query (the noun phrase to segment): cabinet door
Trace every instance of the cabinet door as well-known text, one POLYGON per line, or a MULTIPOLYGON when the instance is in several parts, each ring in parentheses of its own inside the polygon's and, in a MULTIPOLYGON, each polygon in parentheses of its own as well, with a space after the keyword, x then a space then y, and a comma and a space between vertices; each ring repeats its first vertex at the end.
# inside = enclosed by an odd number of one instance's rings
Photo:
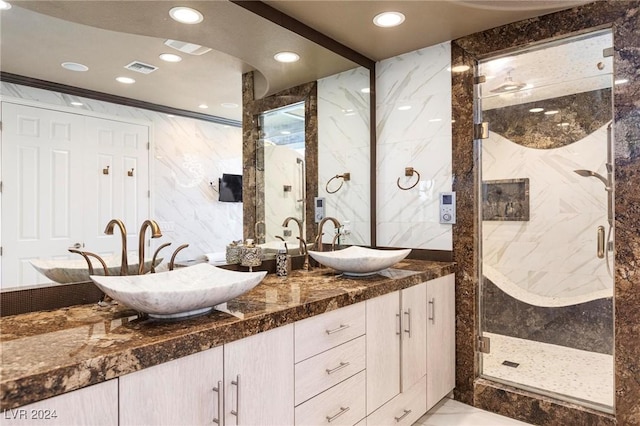
POLYGON ((220 415, 218 407, 222 407, 221 401, 222 395, 213 388, 219 389, 223 382, 223 347, 218 347, 119 377, 120 405, 120 425, 210 425, 214 419, 218 419, 220 415))
POLYGON ((426 355, 427 357, 427 332, 426 328, 427 292, 427 284, 423 283, 403 290, 401 294, 402 304, 402 374, 401 391, 404 392, 420 380, 427 372, 426 355))
POLYGON ((57 426, 81 426, 85 425, 108 426, 116 425, 118 421, 118 380, 109 380, 109 381, 94 385, 17 408, 3 411, 0 424, 8 426, 33 425, 39 424, 57 426))
POLYGON ((224 350, 225 380, 225 421, 227 425, 294 425, 294 385, 293 324, 285 326, 251 336, 225 345, 224 350))
POLYGON ((366 363, 367 384, 366 388, 367 396, 367 415, 391 399, 400 392, 400 292, 393 292, 366 301, 366 352, 367 356, 366 363))
POLYGON ((428 282, 427 287, 428 312, 427 329, 427 341, 428 345, 427 360, 427 410, 431 408, 455 387, 455 280, 452 274, 428 282))

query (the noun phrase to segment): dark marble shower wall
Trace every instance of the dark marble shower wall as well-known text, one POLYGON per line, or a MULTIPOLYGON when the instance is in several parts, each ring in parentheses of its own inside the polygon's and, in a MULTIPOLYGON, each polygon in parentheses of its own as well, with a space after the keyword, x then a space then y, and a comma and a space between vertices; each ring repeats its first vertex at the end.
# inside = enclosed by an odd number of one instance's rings
POLYGON ((614 100, 615 178, 616 182, 615 205, 616 238, 615 243, 615 416, 479 379, 479 359, 475 346, 478 329, 477 295, 479 287, 478 267, 480 232, 478 217, 478 171, 477 154, 473 140, 473 67, 468 73, 452 74, 453 124, 453 161, 454 189, 458 195, 458 224, 454 226, 453 237, 454 259, 459 264, 456 276, 457 354, 455 398, 464 402, 536 424, 581 425, 640 425, 640 295, 640 211, 640 75, 640 1, 602 1, 485 31, 452 41, 452 65, 467 64, 476 67, 478 59, 536 43, 609 27, 614 35, 614 66, 616 79, 629 79, 628 83, 614 86, 614 100))

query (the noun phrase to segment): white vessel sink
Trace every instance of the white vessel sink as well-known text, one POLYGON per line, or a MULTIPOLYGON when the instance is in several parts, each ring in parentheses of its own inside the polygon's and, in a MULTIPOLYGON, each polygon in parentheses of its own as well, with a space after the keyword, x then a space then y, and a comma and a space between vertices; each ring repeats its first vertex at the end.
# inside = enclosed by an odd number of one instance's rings
POLYGON ((117 301, 140 312, 147 313, 152 318, 173 319, 193 316, 208 312, 216 305, 226 302, 245 293, 260 283, 267 273, 266 271, 254 272, 240 272, 223 269, 207 263, 203 263, 192 266, 153 274, 126 276, 100 276, 92 275, 91 278, 102 291, 117 301))
MULTIPOLYGON (((36 270, 51 280, 61 284, 90 281, 88 268, 86 260, 79 255, 71 259, 49 260, 33 259, 29 261, 36 270)), ((107 256, 103 258, 106 264, 109 275, 120 275, 121 256, 119 255, 107 256)), ((128 273, 134 275, 138 273, 138 255, 131 255, 128 259, 128 273)), ((99 275, 104 275, 103 267, 95 257, 90 259, 94 268, 94 274, 99 275)), ((145 260, 145 271, 150 270, 152 259, 145 260)), ((163 259, 157 257, 155 266, 159 265, 163 259)))
POLYGON ((345 249, 325 252, 309 251, 309 255, 318 262, 326 266, 351 276, 365 276, 375 274, 393 265, 408 256, 412 249, 388 250, 381 250, 373 249, 357 246, 351 246, 345 249))
MULTIPOLYGON (((279 249, 284 248, 284 242, 279 240, 277 241, 271 241, 257 245, 262 248, 262 251, 269 254, 278 253, 279 249)), ((299 254, 300 244, 300 240, 290 241, 286 241, 287 250, 287 254, 299 254)), ((313 247, 313 243, 306 243, 307 250, 313 247)))

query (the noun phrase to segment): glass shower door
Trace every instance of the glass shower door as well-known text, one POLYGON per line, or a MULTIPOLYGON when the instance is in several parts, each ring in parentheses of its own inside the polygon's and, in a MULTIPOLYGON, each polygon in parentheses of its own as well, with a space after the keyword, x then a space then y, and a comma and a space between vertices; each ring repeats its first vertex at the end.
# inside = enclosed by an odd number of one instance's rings
POLYGON ((549 43, 505 56, 490 58, 479 62, 479 75, 486 80, 480 84, 476 105, 483 121, 489 123, 490 137, 481 141, 482 202, 480 208, 482 248, 480 296, 482 337, 490 342, 482 356, 482 375, 504 383, 607 411, 613 407, 613 209, 612 110, 613 62, 609 52, 613 44, 611 31, 605 30, 549 43))

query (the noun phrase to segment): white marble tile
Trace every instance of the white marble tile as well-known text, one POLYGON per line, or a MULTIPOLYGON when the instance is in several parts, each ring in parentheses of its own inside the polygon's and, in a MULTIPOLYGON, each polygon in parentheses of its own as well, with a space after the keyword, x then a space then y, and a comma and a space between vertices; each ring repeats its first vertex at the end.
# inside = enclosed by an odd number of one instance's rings
POLYGON ((614 392, 613 356, 580 350, 489 333, 485 333, 491 340, 491 354, 482 354, 483 374, 492 377, 583 400, 609 407, 613 406, 614 392), (505 360, 517 363, 520 365, 515 368, 502 365, 505 360))
POLYGON ((606 126, 581 140, 561 148, 544 150, 527 148, 516 144, 494 133, 483 144, 483 180, 529 178, 530 198, 530 220, 525 222, 483 221, 483 262, 499 270, 514 283, 537 296, 557 298, 570 298, 593 293, 600 294, 603 288, 612 288, 612 280, 609 276, 605 260, 596 258, 597 226, 607 226, 607 197, 603 183, 596 179, 580 177, 572 171, 578 169, 594 170, 606 176, 606 126), (527 276, 510 277, 517 270, 529 271, 527 276))
POLYGON ((520 426, 529 425, 527 423, 496 414, 481 410, 466 404, 447 398, 445 398, 435 406, 426 414, 417 421, 413 426, 520 426))

